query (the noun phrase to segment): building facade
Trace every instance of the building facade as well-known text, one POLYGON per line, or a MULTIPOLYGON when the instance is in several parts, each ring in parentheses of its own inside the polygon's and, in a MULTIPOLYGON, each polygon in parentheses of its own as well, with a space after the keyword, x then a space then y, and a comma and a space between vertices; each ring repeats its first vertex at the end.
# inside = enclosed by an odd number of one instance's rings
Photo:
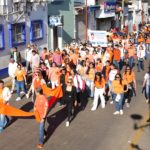
POLYGON ((53 50, 58 47, 61 49, 62 49, 64 44, 66 43, 70 43, 75 37, 75 22, 74 5, 74 0, 52 0, 52 2, 48 4, 48 23, 49 21, 48 28, 48 48, 53 50))
POLYGON ((43 1, 39 2, 32 0, 30 2, 25 0, 24 1, 18 0, 1 0, 0 3, 0 55, 0 59, 2 63, 0 63, 0 76, 1 78, 7 74, 7 69, 9 61, 11 49, 13 47, 17 47, 18 49, 21 53, 23 60, 25 55, 24 51, 28 43, 34 43, 39 49, 39 50, 43 48, 43 47, 47 47, 47 35, 48 37, 47 30, 47 5, 44 1, 44 4, 43 1))

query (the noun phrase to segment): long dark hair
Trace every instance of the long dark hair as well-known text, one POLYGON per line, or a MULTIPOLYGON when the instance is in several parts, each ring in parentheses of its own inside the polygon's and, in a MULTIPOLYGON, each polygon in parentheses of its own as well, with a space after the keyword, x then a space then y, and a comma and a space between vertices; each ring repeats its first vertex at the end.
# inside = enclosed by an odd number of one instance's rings
POLYGON ((125 72, 125 76, 127 73, 127 68, 131 69, 130 70, 129 75, 131 75, 132 71, 131 67, 128 65, 127 67, 126 65, 125 72))
POLYGON ((115 81, 118 75, 120 78, 120 83, 122 86, 122 77, 120 73, 117 73, 115 77, 115 81))
POLYGON ((86 70, 86 74, 89 74, 90 68, 91 70, 90 66, 92 63, 94 69, 94 63, 91 62, 88 67, 87 72, 86 70))
POLYGON ((100 77, 98 82, 101 83, 102 81, 102 74, 99 72, 98 71, 95 75, 94 83, 96 80, 97 82, 97 77, 95 76, 99 76, 100 77))

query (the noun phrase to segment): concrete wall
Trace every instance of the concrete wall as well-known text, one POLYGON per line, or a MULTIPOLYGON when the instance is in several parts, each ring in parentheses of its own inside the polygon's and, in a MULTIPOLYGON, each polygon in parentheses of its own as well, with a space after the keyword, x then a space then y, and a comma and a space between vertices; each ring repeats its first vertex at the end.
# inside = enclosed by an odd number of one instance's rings
MULTIPOLYGON (((21 54, 24 59, 24 51, 26 47, 27 44, 30 43, 30 27, 31 21, 36 20, 43 20, 44 28, 44 38, 41 40, 35 41, 34 43, 39 47, 44 48, 42 47, 47 47, 47 19, 47 6, 43 5, 35 5, 33 8, 33 9, 29 17, 27 14, 17 22, 25 22, 26 24, 26 44, 18 46, 17 46, 19 51, 21 51, 21 54)), ((0 50, 0 61, 1 59, 0 66, 0 70, 4 68, 8 67, 9 58, 11 46, 10 48, 9 43, 9 30, 8 26, 9 24, 4 17, 0 17, 0 25, 1 23, 4 27, 5 46, 5 48, 4 50, 0 50)), ((12 16, 10 16, 10 19, 12 23, 13 21, 16 16, 14 15, 12 16)))
MULTIPOLYGON (((59 15, 63 16, 64 20, 62 21, 64 22, 63 27, 63 31, 62 35, 63 40, 63 44, 66 43, 70 43, 75 36, 75 22, 74 5, 74 0, 65 0, 64 2, 54 3, 52 3, 48 4, 48 15, 52 16, 55 15, 59 15)), ((48 46, 50 50, 51 48, 51 37, 52 31, 51 33, 51 29, 49 26, 48 31, 48 46)))

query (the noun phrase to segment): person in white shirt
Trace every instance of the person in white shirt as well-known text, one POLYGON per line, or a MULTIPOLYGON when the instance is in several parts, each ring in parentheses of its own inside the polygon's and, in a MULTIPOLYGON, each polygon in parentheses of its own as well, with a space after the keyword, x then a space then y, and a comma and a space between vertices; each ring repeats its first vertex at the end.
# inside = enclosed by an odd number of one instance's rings
POLYGON ((144 79, 143 86, 143 90, 145 87, 145 91, 146 95, 145 94, 146 98, 146 103, 149 103, 150 101, 150 66, 148 68, 148 72, 145 74, 144 79))
POLYGON ((30 63, 32 55, 32 50, 30 46, 30 45, 29 43, 25 51, 25 53, 26 64, 26 68, 27 74, 30 68, 30 63))
POLYGON ((32 54, 30 62, 31 63, 32 73, 34 71, 34 67, 39 67, 40 63, 40 57, 37 53, 36 50, 32 50, 32 54))
MULTIPOLYGON (((0 103, 7 104, 8 104, 8 102, 11 97, 11 93, 8 87, 4 87, 4 83, 1 79, 0 82, 0 103)), ((2 132, 7 123, 7 119, 5 115, 4 114, 0 114, 0 134, 2 132)))
POLYGON ((144 70, 144 62, 146 54, 146 51, 143 45, 140 45, 137 51, 138 67, 138 72, 140 72, 140 70, 144 70))
POLYGON ((13 93, 15 86, 15 73, 17 68, 17 64, 13 58, 11 58, 8 66, 8 73, 12 80, 12 82, 11 95, 13 93))

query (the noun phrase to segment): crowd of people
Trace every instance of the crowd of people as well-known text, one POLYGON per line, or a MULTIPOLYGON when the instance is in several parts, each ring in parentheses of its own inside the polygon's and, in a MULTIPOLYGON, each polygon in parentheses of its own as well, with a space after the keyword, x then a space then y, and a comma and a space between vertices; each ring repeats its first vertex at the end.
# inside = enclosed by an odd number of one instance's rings
MULTIPOLYGON (((125 32, 121 34, 117 31, 110 33, 107 37, 108 46, 104 48, 99 45, 97 47, 93 47, 90 43, 79 43, 73 42, 70 44, 65 44, 63 51, 57 48, 53 51, 49 51, 46 47, 40 53, 34 44, 28 44, 25 53, 26 66, 22 65, 21 55, 16 46, 12 50, 8 70, 9 75, 12 79, 12 87, 10 92, 8 89, 3 90, 4 86, 3 81, 0 81, 0 97, 3 97, 5 103, 7 103, 13 93, 15 93, 15 86, 17 95, 16 101, 21 101, 21 94, 25 94, 27 99, 32 95, 32 101, 34 104, 34 109, 40 112, 42 120, 40 124, 40 135, 38 148, 42 148, 44 135, 44 124, 47 113, 47 103, 48 99, 43 94, 41 86, 44 84, 53 89, 58 86, 62 86, 63 92, 63 97, 59 99, 60 106, 66 105, 67 114, 68 114, 66 125, 68 127, 74 114, 74 109, 77 107, 84 110, 82 103, 83 103, 82 95, 86 94, 87 98, 93 100, 93 105, 90 111, 96 111, 100 99, 101 108, 104 109, 108 101, 115 106, 114 115, 124 115, 123 106, 130 107, 131 100, 133 96, 136 96, 137 86, 136 79, 136 75, 132 68, 137 67, 137 72, 144 71, 144 63, 150 51, 150 25, 141 27, 141 31, 138 33, 134 33, 134 32, 127 34, 125 32), (29 80, 32 77, 31 84, 29 80)), ((149 70, 145 75, 143 85, 143 89, 145 89, 146 94, 146 102, 149 102, 150 96, 150 67, 149 70)), ((4 121, 4 115, 1 115, 0 124, 4 121)), ((3 122, 3 127, 5 126, 3 122)))

